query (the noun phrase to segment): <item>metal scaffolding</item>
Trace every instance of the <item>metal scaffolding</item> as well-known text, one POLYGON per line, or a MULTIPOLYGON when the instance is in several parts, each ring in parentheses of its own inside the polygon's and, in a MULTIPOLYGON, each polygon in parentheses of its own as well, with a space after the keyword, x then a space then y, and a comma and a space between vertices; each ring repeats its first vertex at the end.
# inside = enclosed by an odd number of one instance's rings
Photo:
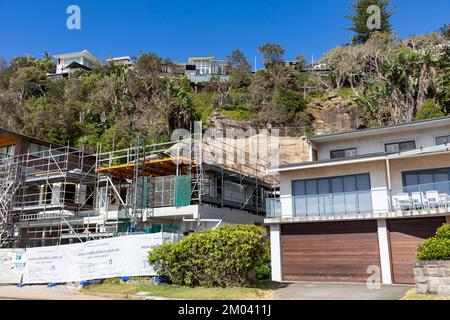
POLYGON ((102 238, 148 229, 156 219, 153 209, 163 207, 178 207, 205 203, 217 207, 227 207, 250 212, 257 215, 265 215, 264 200, 267 193, 272 193, 278 182, 266 174, 267 163, 250 164, 246 163, 228 165, 205 155, 205 149, 211 148, 228 158, 230 152, 242 151, 226 142, 219 145, 202 137, 201 129, 175 142, 145 145, 138 138, 134 147, 127 149, 102 152, 100 145, 94 155, 82 149, 75 150, 67 146, 3 159, 0 168, 0 246, 34 246, 55 245, 102 238), (230 191, 230 186, 236 189, 230 191))

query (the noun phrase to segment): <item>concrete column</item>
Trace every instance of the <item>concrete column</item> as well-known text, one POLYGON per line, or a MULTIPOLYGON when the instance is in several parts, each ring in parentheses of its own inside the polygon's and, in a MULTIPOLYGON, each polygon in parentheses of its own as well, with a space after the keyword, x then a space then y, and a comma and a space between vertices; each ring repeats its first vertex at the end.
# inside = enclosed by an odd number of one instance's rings
POLYGON ((278 281, 278 282, 282 281, 282 277, 281 254, 281 225, 271 225, 270 228, 271 253, 272 278, 273 281, 278 281))
POLYGON ((391 263, 389 245, 388 232, 387 227, 387 223, 385 219, 377 219, 378 232, 378 236, 380 255, 380 260, 382 276, 382 284, 392 284, 391 263))
POLYGON ((446 216, 446 223, 449 224, 450 224, 450 216, 446 216))

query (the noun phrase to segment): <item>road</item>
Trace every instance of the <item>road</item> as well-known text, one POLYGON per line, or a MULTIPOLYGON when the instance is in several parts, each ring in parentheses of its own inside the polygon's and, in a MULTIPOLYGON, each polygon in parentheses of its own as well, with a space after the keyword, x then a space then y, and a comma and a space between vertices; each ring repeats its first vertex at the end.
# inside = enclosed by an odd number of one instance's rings
POLYGON ((49 287, 41 285, 31 286, 27 286, 19 288, 15 286, 6 285, 8 286, 0 286, 0 300, 117 300, 117 297, 110 297, 89 295, 81 294, 75 287, 67 286, 58 286, 49 288, 49 287))

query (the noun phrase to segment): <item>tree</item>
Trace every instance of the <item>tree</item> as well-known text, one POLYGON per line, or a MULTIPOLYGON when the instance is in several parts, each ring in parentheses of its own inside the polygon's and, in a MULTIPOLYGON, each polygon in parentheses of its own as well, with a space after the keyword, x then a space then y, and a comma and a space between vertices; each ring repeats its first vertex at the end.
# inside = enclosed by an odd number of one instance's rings
POLYGON ((450 40, 450 24, 446 24, 448 25, 445 25, 439 29, 439 33, 448 40, 450 40))
POLYGON ((348 29, 356 33, 352 39, 352 44, 361 44, 366 42, 374 32, 378 32, 391 33, 392 27, 390 20, 392 13, 389 9, 390 0, 354 0, 353 5, 353 15, 346 17, 352 21, 352 26, 348 29))
POLYGON ((296 60, 298 68, 301 70, 305 68, 306 68, 307 64, 307 60, 305 56, 301 54, 299 54, 296 56, 296 60))
POLYGON ((263 62, 266 66, 266 67, 270 67, 271 65, 279 63, 284 61, 284 59, 285 49, 279 45, 277 44, 270 43, 266 43, 258 48, 259 51, 262 56, 263 62))
POLYGON ((228 67, 235 71, 247 72, 250 73, 251 71, 251 66, 247 60, 243 52, 238 49, 234 49, 231 53, 227 58, 227 63, 228 67))
POLYGON ((227 65, 231 72, 231 83, 232 87, 238 89, 247 87, 250 83, 251 70, 251 66, 245 57, 245 55, 239 50, 237 49, 232 51, 232 52, 227 58, 227 65))
POLYGON ((424 101, 424 102, 421 109, 417 112, 415 119, 418 120, 423 120, 444 117, 445 115, 442 111, 442 110, 441 106, 434 100, 432 99, 428 99, 424 101))
POLYGON ((5 72, 7 68, 7 65, 5 60, 0 55, 0 90, 2 89, 6 89, 7 86, 5 76, 5 72))

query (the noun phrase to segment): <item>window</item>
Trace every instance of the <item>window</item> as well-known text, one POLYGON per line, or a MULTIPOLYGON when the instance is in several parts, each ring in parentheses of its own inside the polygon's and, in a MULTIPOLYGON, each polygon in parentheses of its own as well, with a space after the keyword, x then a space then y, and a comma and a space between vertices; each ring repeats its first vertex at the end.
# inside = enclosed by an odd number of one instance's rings
POLYGON ((174 205, 174 176, 165 176, 163 177, 156 177, 152 180, 154 193, 153 194, 153 207, 165 207, 174 205))
POLYGON ((318 161, 318 151, 316 149, 312 149, 312 161, 318 161))
POLYGON ((450 193, 450 168, 444 168, 440 169, 430 169, 417 171, 405 172, 402 173, 403 181, 403 185, 406 192, 421 192, 432 191, 436 190, 441 193, 450 193))
POLYGON ((448 136, 444 136, 438 137, 436 139, 436 145, 442 145, 449 144, 450 142, 450 135, 446 135, 448 136))
POLYGON ((0 147, 0 158, 13 157, 15 156, 15 150, 16 146, 14 145, 7 145, 9 146, 4 146, 0 147))
MULTIPOLYGON (((30 144, 29 149, 29 153, 31 156, 40 158, 42 157, 44 158, 49 156, 49 152, 47 152, 49 149, 49 147, 37 144, 31 143, 30 144)), ((56 151, 52 151, 52 155, 55 156, 57 152, 56 151)))
POLYGON ((385 149, 386 153, 395 153, 404 152, 416 149, 416 146, 415 141, 404 141, 406 142, 402 142, 385 144, 385 149))
POLYGON ((369 174, 362 174, 358 175, 354 175, 339 177, 335 177, 316 179, 303 180, 293 181, 292 186, 292 192, 293 196, 303 196, 331 194, 352 192, 361 191, 368 191, 371 189, 370 176, 369 174))
POLYGON ((335 150, 330 152, 330 158, 333 159, 341 159, 353 157, 357 156, 357 149, 355 148, 348 148, 350 149, 335 150))
POLYGON ((416 171, 408 172, 402 172, 403 178, 403 186, 407 187, 411 186, 415 186, 423 184, 437 183, 441 182, 450 181, 450 168, 446 168, 442 169, 432 169, 416 171))

